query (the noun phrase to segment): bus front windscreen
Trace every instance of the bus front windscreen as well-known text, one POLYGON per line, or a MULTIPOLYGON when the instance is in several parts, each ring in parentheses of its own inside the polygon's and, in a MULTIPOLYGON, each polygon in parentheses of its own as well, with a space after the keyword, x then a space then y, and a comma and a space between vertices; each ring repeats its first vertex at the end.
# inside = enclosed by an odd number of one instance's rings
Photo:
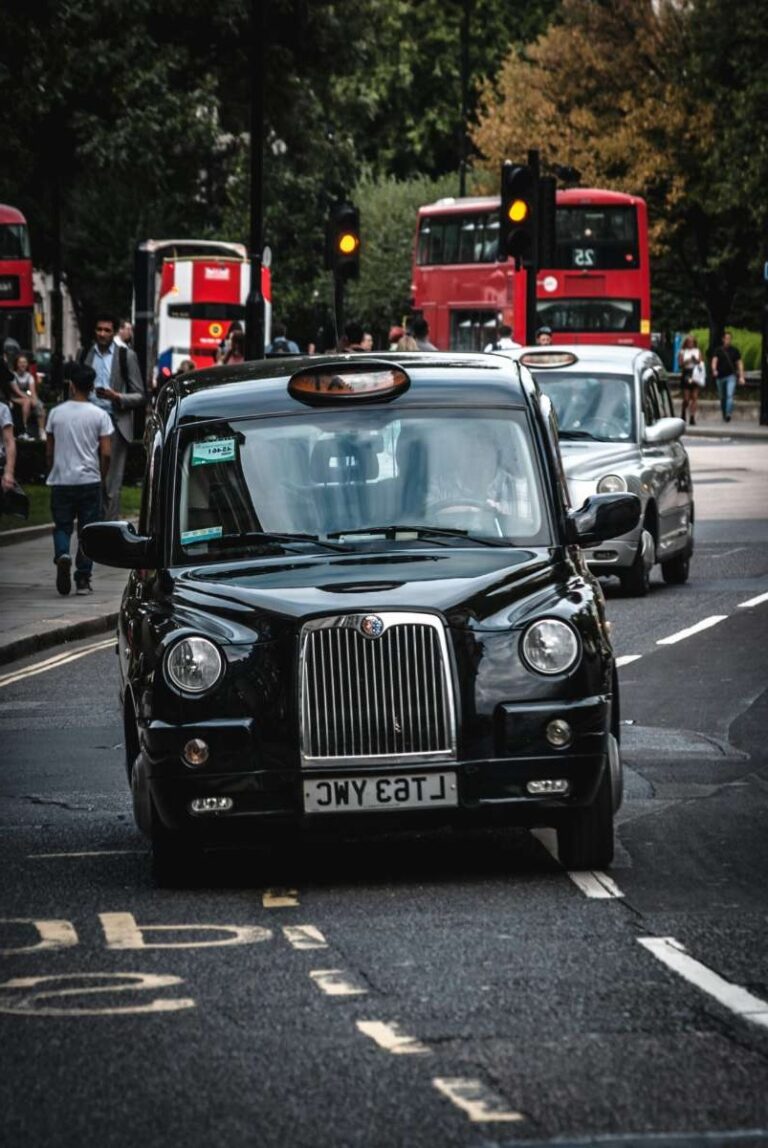
POLYGON ((640 266, 636 207, 629 205, 622 206, 586 205, 561 205, 556 208, 556 243, 554 269, 601 270, 635 270, 640 266))

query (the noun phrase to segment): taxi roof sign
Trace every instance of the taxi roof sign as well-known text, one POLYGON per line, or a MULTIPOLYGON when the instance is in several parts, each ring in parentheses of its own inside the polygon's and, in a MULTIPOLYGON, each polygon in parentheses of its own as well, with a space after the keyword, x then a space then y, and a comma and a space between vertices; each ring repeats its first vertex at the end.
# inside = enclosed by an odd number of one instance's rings
POLYGON ((393 398, 405 391, 410 385, 409 375, 400 367, 377 360, 364 362, 344 360, 335 363, 306 367, 292 375, 288 384, 288 392, 296 399, 314 405, 337 403, 381 401, 393 398))
POLYGON ((554 368, 570 366, 577 362, 578 358, 573 352, 559 351, 548 348, 547 349, 527 351, 519 357, 520 364, 532 368, 554 368))

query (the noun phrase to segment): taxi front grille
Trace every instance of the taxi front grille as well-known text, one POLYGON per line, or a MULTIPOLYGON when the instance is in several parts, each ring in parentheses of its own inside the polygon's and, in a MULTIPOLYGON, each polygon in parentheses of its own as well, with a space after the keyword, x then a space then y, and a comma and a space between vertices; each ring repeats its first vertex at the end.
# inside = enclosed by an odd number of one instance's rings
POLYGON ((302 635, 301 668, 301 706, 302 760, 309 765, 335 764, 341 760, 374 763, 383 758, 402 758, 412 761, 447 760, 455 757, 455 728, 453 700, 444 631, 439 621, 427 615, 380 615, 385 631, 377 638, 366 637, 359 628, 365 614, 318 620, 305 626, 302 635))

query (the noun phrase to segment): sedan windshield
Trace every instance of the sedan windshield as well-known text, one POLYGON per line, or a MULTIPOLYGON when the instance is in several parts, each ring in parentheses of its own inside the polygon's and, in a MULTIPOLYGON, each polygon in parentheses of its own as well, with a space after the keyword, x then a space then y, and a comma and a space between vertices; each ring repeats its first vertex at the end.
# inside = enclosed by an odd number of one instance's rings
POLYGON ((554 371, 535 371, 536 381, 541 389, 551 400, 555 409, 560 437, 566 441, 570 438, 603 441, 628 441, 634 439, 633 380, 631 375, 621 376, 604 374, 592 375, 585 372, 562 372, 554 371))
POLYGON ((284 549, 348 550, 377 544, 468 545, 474 544, 540 545, 549 542, 549 527, 525 414, 518 410, 399 410, 378 407, 354 411, 313 410, 298 416, 197 424, 181 431, 177 500, 176 558, 181 561, 284 549))

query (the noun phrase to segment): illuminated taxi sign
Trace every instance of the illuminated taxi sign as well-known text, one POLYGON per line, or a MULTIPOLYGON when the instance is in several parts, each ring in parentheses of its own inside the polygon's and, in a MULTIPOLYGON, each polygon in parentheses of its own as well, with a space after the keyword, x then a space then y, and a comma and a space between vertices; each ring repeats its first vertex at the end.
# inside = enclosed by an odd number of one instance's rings
POLYGON ((571 352, 551 350, 525 352, 519 359, 520 364, 532 368, 559 368, 573 365, 578 361, 577 356, 571 352))
POLYGON ((312 404, 346 402, 378 401, 393 398, 407 389, 411 381, 403 369, 379 362, 364 364, 343 362, 323 365, 303 369, 292 376, 288 384, 289 393, 298 400, 312 404))

